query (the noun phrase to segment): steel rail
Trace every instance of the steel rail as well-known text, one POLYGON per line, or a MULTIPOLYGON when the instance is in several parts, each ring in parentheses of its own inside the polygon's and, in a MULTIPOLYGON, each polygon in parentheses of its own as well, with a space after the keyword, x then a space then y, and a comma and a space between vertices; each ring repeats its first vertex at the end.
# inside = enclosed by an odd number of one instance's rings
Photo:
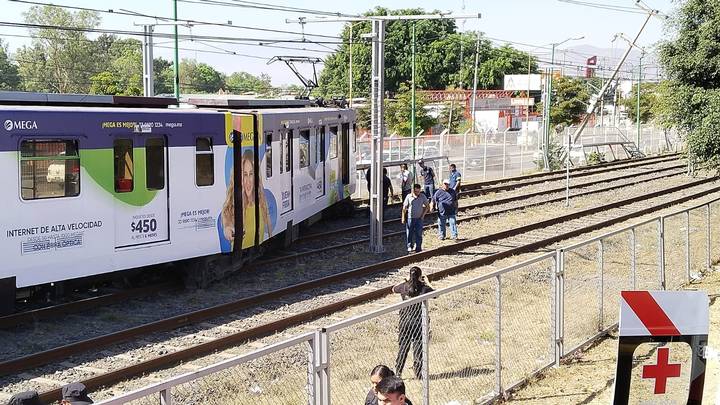
MULTIPOLYGON (((392 286, 387 286, 376 290, 274 321, 208 342, 201 344, 88 379, 82 382, 90 389, 107 386, 168 366, 230 347, 245 341, 270 335, 302 323, 346 309, 347 307, 382 298, 391 292, 392 286)), ((390 268, 394 268, 439 254, 454 253, 459 245, 464 248, 514 236, 527 232, 627 205, 718 180, 713 177, 655 192, 580 211, 555 218, 458 243, 399 258, 349 271, 343 274, 351 273, 353 277, 370 274, 390 268)), ((599 229, 681 203, 705 196, 711 193, 720 191, 720 185, 711 189, 698 192, 572 230, 564 233, 453 266, 432 273, 427 275, 432 281, 481 266, 490 264, 498 260, 524 253, 530 252, 553 243, 599 229)), ((59 400, 61 392, 59 388, 41 393, 41 398, 46 401, 59 400)), ((324 280, 333 282, 341 280, 340 275, 332 275, 324 280)))
POLYGON ((409 255, 396 258, 323 277, 223 304, 148 323, 124 330, 92 338, 6 361, 0 363, 0 375, 14 374, 31 368, 45 365, 53 361, 66 359, 71 356, 126 341, 147 334, 171 330, 231 313, 291 294, 329 285, 335 283, 392 269, 440 254, 454 253, 471 246, 487 243, 596 213, 606 210, 637 202, 715 181, 717 178, 708 178, 599 206, 582 210, 554 218, 480 237, 471 239, 409 255))

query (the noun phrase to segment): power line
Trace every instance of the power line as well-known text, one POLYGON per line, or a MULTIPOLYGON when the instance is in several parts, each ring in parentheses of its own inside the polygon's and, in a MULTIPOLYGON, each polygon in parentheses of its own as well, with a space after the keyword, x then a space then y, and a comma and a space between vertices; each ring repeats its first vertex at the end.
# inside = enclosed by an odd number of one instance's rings
POLYGON ((177 0, 186 3, 211 5, 229 7, 248 8, 275 11, 281 11, 293 13, 311 14, 327 16, 344 17, 358 17, 358 15, 351 15, 338 12, 327 11, 293 7, 289 6, 284 6, 267 3, 256 2, 236 0, 220 1, 222 0, 177 0))
MULTIPOLYGON (((134 11, 121 9, 122 10, 106 9, 108 10, 67 5, 26 0, 8 0, 13 2, 36 5, 51 6, 66 9, 88 11, 111 14, 150 18, 158 20, 170 21, 174 21, 173 18, 155 15, 151 15, 134 11)), ((188 25, 203 25, 223 27, 268 32, 308 36, 335 39, 340 39, 340 37, 321 34, 317 34, 275 29, 246 26, 242 26, 229 23, 220 23, 186 19, 178 19, 177 21, 188 23, 188 25)))
MULTIPOLYGON (((125 30, 96 28, 90 27, 73 27, 44 24, 24 23, 4 21, 0 21, 0 26, 33 29, 46 29, 76 32, 114 34, 118 35, 137 36, 145 36, 144 32, 125 30)), ((307 43, 308 41, 304 39, 277 39, 255 38, 241 38, 221 36, 179 34, 178 39, 200 39, 208 41, 229 41, 233 43, 242 42, 255 42, 272 41, 276 43, 307 43)), ((171 39, 175 37, 174 34, 154 33, 155 37, 171 39)), ((314 43, 331 44, 340 44, 343 42, 331 41, 314 41, 314 43)))

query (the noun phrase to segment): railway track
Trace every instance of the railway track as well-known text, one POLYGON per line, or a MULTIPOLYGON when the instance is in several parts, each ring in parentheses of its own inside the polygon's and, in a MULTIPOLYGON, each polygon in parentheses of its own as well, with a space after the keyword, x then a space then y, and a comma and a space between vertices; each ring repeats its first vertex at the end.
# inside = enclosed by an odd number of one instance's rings
MULTIPOLYGON (((270 292, 206 310, 166 320, 147 327, 155 331, 177 327, 177 323, 187 319, 197 322, 281 297, 342 282, 352 278, 365 277, 397 268, 410 263, 418 263, 427 268, 438 268, 430 277, 436 279, 487 263, 544 246, 583 233, 619 222, 720 190, 712 178, 689 183, 578 211, 558 217, 441 247, 418 254, 396 258, 279 290, 270 292), (561 225, 563 232, 556 235, 548 235, 545 228, 551 225, 561 225), (459 252, 465 257, 473 256, 471 260, 461 263, 453 256, 459 252), (458 263, 451 266, 438 266, 438 263, 458 263)), ((343 298, 332 297, 332 303, 195 346, 184 349, 105 374, 86 379, 85 383, 91 388, 110 384, 116 381, 235 344, 276 332, 296 324, 343 309, 350 305, 354 305, 381 297, 387 293, 387 285, 370 292, 343 298)), ((72 355, 72 348, 68 346, 48 353, 48 351, 1 364, 5 375, 11 366, 26 368, 28 364, 41 359, 52 361, 72 355)), ((43 394, 46 401, 55 398, 58 390, 50 390, 43 394)), ((83 342, 86 349, 102 343, 96 340, 83 342)), ((73 348, 78 351, 80 345, 73 348)))
MULTIPOLYGON (((115 304, 129 299, 153 295, 179 286, 171 283, 164 283, 156 285, 131 289, 59 304, 0 317, 0 329, 6 329, 20 325, 29 324, 63 315, 115 304)), ((466 184, 461 195, 464 202, 475 196, 513 190, 523 187, 546 183, 552 181, 564 181, 565 172, 560 171, 544 173, 538 173, 490 181, 466 184)), ((368 230, 367 224, 361 224, 325 232, 317 232, 302 236, 295 243, 300 244, 319 239, 342 235, 340 243, 320 249, 298 246, 299 252, 274 255, 251 266, 255 268, 282 260, 297 258, 324 251, 366 242, 365 238, 354 237, 352 243, 345 234, 368 230)), ((627 161, 621 160, 597 166, 585 166, 571 169, 574 178, 609 173, 620 170, 636 168, 668 162, 672 162, 677 159, 677 154, 673 154, 627 161)), ((554 192, 564 192, 564 187, 505 198, 467 204, 460 207, 460 212, 537 197, 554 192)), ((572 185, 570 189, 578 189, 608 182, 608 178, 572 185)), ((386 235, 390 237, 403 234, 398 219, 385 221, 385 224, 395 226, 396 230, 386 235)), ((657 169, 657 173, 685 167, 683 163, 657 169)), ((613 179, 621 180, 639 176, 644 173, 633 173, 613 179)), ((508 211, 500 210, 484 215, 487 217, 508 211)), ((521 209, 536 205, 538 203, 521 206, 515 209, 521 209)), ((466 219, 459 218, 460 222, 478 217, 471 216, 466 219)))
MULTIPOLYGON (((463 190, 476 190, 490 187, 490 190, 499 191, 506 191, 512 189, 515 182, 524 185, 539 184, 543 182, 552 180, 563 179, 566 174, 565 169, 546 172, 542 172, 491 180, 463 184, 463 190)), ((633 165, 641 166, 650 162, 664 161, 678 157, 679 153, 672 153, 670 154, 648 157, 637 159, 623 159, 597 165, 576 167, 569 170, 573 178, 609 171, 614 171, 616 166, 633 165)), ((354 201, 359 205, 366 204, 370 201, 366 199, 354 201)), ((359 210, 366 211, 367 207, 358 208, 359 210)), ((400 205, 398 203, 389 205, 400 205)))
MULTIPOLYGON (((464 205, 459 208, 460 213, 466 214, 457 216, 457 223, 484 218, 488 218, 514 211, 519 211, 545 204, 565 200, 565 187, 560 187, 543 191, 471 204, 464 205), (490 206, 498 208, 489 212, 477 213, 472 212, 490 206), (524 204, 513 204, 524 200, 530 200, 524 204), (552 197, 553 193, 558 196, 552 197)), ((295 245, 296 252, 281 251, 273 257, 257 261, 251 267, 260 268, 281 261, 298 259, 337 249, 349 247, 369 242, 369 238, 357 234, 364 233, 368 228, 367 224, 350 227, 307 236, 299 242, 305 242, 318 240, 322 247, 306 246, 301 243, 295 245), (322 240, 339 234, 344 241, 336 244, 329 244, 322 240)), ((606 179, 592 181, 571 186, 571 190, 581 189, 614 182, 618 180, 632 180, 623 183, 574 193, 569 196, 573 199, 614 190, 685 174, 684 163, 666 168, 658 169, 643 173, 633 173, 619 177, 611 181, 606 179), (633 178, 649 175, 654 173, 661 173, 655 176, 633 180, 633 178)), ((384 238, 401 237, 405 235, 405 231, 398 218, 384 221, 384 238)), ((435 226, 432 219, 424 228, 428 229, 435 226)), ((430 218, 435 218, 436 214, 429 214, 430 218)))

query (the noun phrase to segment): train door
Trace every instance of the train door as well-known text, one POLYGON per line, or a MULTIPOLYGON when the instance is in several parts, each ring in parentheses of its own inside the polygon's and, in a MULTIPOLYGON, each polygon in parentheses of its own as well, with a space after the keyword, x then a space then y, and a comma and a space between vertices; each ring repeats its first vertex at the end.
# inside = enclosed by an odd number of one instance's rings
POLYGON ((350 184, 350 158, 351 160, 349 144, 350 145, 350 123, 343 123, 341 129, 341 152, 340 167, 342 179, 342 184, 346 185, 350 184))
POLYGON ((167 175, 168 157, 166 136, 158 135, 141 136, 137 135, 117 136, 113 141, 113 174, 115 210, 115 248, 125 248, 169 241, 169 200, 167 175))
POLYGON ((282 129, 280 133, 280 183, 285 185, 285 190, 282 191, 281 200, 281 208, 280 213, 283 214, 287 213, 293 210, 294 201, 293 162, 293 135, 294 131, 291 129, 282 129))
POLYGON ((316 138, 315 136, 316 146, 315 150, 316 156, 316 173, 315 177, 316 185, 316 199, 325 196, 326 190, 326 157, 325 153, 326 149, 326 141, 325 126, 319 126, 316 130, 316 138))

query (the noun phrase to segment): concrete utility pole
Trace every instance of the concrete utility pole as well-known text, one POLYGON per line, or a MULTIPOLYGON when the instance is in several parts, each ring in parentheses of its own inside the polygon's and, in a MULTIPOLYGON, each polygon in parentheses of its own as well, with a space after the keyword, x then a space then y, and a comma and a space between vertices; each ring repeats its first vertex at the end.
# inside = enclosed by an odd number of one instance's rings
POLYGON ((146 97, 150 97, 154 96, 154 67, 153 44, 153 39, 154 25, 143 25, 143 29, 144 33, 142 46, 143 56, 143 95, 146 97))
POLYGON ((178 29, 177 23, 178 19, 177 4, 177 0, 173 0, 173 10, 175 26, 174 27, 174 91, 175 97, 179 102, 180 94, 179 64, 179 52, 178 29))
POLYGON ((636 142, 636 147, 640 150, 641 125, 640 115, 641 93, 642 69, 642 61, 645 54, 644 49, 641 53, 639 60, 638 74, 637 97, 636 123, 637 127, 636 142))
POLYGON ((472 100, 471 117, 472 131, 474 135, 476 132, 476 116, 475 118, 476 110, 477 93, 478 71, 479 59, 480 41, 481 37, 478 31, 476 42, 475 63, 474 70, 473 87, 472 100))
POLYGON ((385 29, 386 21, 404 21, 450 19, 461 19, 480 18, 480 14, 463 15, 430 14, 432 15, 399 15, 328 18, 319 17, 311 19, 302 17, 296 21, 286 20, 286 22, 298 22, 302 24, 316 22, 342 22, 371 21, 373 29, 372 34, 363 36, 372 41, 372 49, 371 100, 373 104, 371 110, 371 154, 370 221, 370 248, 375 253, 383 253, 383 208, 382 203, 383 165, 384 119, 384 63, 385 29))

